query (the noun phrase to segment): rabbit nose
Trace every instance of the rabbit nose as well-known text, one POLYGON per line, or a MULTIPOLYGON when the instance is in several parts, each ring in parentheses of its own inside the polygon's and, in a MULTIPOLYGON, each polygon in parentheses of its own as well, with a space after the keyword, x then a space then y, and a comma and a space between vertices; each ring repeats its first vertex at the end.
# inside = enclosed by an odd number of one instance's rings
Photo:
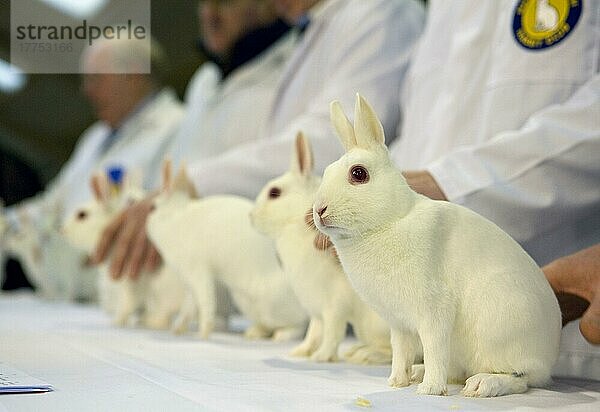
POLYGON ((318 208, 317 213, 320 216, 318 217, 322 217, 322 216, 327 209, 327 206, 323 206, 323 207, 318 208))

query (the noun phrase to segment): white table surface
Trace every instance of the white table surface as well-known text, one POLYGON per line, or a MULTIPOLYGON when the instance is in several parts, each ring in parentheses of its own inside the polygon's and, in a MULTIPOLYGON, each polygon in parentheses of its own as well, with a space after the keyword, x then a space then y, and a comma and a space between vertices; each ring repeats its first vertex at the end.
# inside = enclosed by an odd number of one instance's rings
POLYGON ((42 394, 0 395, 0 411, 184 411, 191 410, 238 411, 269 410, 280 411, 397 410, 466 411, 477 410, 496 411, 507 410, 600 411, 600 382, 560 378, 548 389, 534 389, 525 394, 489 399, 468 399, 459 395, 460 386, 451 384, 449 397, 417 396, 414 385, 403 389, 390 389, 386 383, 389 367, 368 367, 344 364, 319 364, 286 356, 294 343, 250 342, 233 333, 217 333, 208 341, 200 341, 192 335, 174 336, 164 332, 135 329, 119 329, 111 327, 108 319, 97 307, 41 300, 31 295, 0 295, 0 360, 54 386, 54 392, 42 394), (371 402, 371 408, 358 407, 355 403, 359 396, 371 402))

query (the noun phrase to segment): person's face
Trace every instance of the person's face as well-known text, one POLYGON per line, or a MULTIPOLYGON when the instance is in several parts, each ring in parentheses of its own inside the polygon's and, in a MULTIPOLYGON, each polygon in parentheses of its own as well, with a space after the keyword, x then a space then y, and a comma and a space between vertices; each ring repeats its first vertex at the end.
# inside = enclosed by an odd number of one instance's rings
POLYGON ((303 15, 314 5, 321 0, 273 0, 276 9, 279 16, 290 24, 295 24, 299 18, 303 15))
POLYGON ((258 0, 201 0, 199 3, 199 14, 201 33, 205 47, 211 52, 220 55, 224 55, 230 52, 235 43, 246 33, 257 25, 258 15, 258 0))
POLYGON ((128 74, 118 74, 94 73, 84 75, 82 88, 84 93, 93 107, 97 118, 107 123, 113 127, 118 126, 131 109, 130 94, 130 89, 131 83, 127 81, 128 74))
POLYGON ((83 77, 82 90, 93 107, 97 118, 107 123, 112 127, 116 127, 120 124, 136 105, 144 91, 143 75, 137 74, 107 73, 102 72, 110 72, 112 59, 110 50, 101 48, 92 51, 86 55, 83 65, 85 75, 83 77))

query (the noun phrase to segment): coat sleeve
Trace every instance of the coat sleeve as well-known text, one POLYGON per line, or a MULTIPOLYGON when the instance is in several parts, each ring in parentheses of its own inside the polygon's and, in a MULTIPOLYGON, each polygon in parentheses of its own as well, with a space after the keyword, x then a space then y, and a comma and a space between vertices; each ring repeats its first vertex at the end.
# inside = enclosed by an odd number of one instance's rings
POLYGON ((584 84, 564 103, 552 105, 533 114, 521 129, 502 132, 486 143, 452 152, 427 167, 450 201, 462 204, 489 218, 522 243, 558 230, 557 226, 563 226, 588 219, 598 221, 600 216, 600 75, 598 73, 584 84))
MULTIPOLYGON (((340 29, 336 38, 345 40, 332 43, 328 61, 321 67, 311 67, 315 80, 323 84, 320 92, 304 104, 304 111, 289 122, 286 128, 280 132, 240 146, 226 152, 217 157, 200 162, 190 163, 189 172, 200 194, 207 195, 218 193, 229 193, 254 198, 266 182, 287 170, 293 141, 298 131, 303 131, 311 141, 315 156, 316 173, 321 173, 327 165, 338 158, 342 152, 342 148, 334 134, 329 122, 329 105, 332 100, 340 100, 348 109, 353 106, 356 91, 362 93, 388 121, 390 133, 398 120, 399 106, 397 97, 413 46, 422 28, 423 16, 422 9, 409 2, 404 2, 404 7, 390 7, 391 14, 380 10, 367 16, 359 16, 347 10, 345 23, 337 19, 340 29)), ((323 47, 324 41, 330 43, 332 39, 321 39, 314 47, 323 47)))

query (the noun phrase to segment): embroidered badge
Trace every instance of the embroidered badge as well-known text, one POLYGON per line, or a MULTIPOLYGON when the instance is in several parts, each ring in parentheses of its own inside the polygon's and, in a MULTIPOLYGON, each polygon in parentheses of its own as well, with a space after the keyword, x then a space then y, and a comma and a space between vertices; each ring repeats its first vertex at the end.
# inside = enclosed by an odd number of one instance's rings
POLYGON ((533 50, 540 50, 554 45, 558 43, 568 36, 573 30, 581 15, 583 0, 519 0, 515 9, 513 21, 513 33, 517 42, 525 48, 533 50))

